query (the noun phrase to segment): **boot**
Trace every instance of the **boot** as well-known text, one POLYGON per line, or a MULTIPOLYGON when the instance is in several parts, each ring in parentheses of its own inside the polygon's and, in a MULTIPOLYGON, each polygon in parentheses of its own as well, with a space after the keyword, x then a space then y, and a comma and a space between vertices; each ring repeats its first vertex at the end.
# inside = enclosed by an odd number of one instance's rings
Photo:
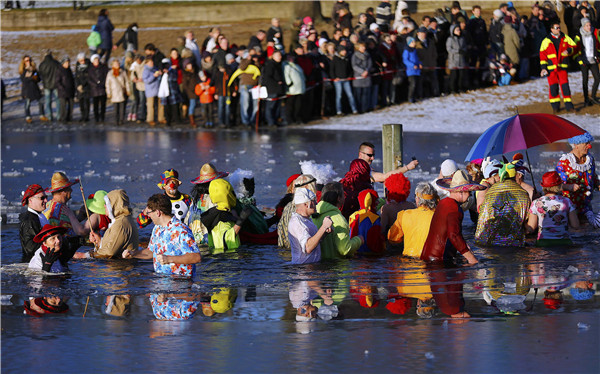
POLYGON ((196 128, 196 125, 195 120, 193 115, 190 115, 189 118, 190 125, 192 128, 196 128))

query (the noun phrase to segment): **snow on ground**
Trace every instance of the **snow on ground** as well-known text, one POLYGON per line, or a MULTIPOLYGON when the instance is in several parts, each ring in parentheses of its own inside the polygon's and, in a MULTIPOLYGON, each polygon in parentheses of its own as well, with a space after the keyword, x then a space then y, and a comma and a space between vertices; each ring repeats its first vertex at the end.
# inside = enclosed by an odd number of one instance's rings
MULTIPOLYGON (((404 131, 412 132, 463 133, 481 133, 494 124, 514 115, 517 107, 533 104, 540 101, 540 97, 547 98, 548 87, 546 79, 536 79, 522 84, 500 87, 492 87, 461 94, 429 99, 412 104, 406 103, 359 115, 331 118, 305 127, 314 129, 369 131, 379 131, 383 124, 402 124, 404 131)), ((559 115, 586 129, 594 136, 600 136, 600 108, 597 115, 571 113, 561 112, 559 115)), ((581 73, 569 73, 571 91, 576 92, 581 91, 581 73)))

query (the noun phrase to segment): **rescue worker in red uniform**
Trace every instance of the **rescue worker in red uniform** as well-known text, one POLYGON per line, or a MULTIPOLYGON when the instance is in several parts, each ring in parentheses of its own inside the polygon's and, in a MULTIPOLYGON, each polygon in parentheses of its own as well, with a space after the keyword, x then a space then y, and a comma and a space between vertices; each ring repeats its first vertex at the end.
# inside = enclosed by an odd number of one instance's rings
POLYGON ((554 114, 560 110, 560 105, 559 84, 562 91, 565 107, 567 111, 574 111, 574 107, 571 99, 571 94, 568 81, 567 66, 568 68, 568 57, 574 55, 577 51, 577 45, 570 37, 565 35, 561 32, 559 23, 553 23, 551 26, 551 33, 542 41, 540 49, 540 54, 541 76, 547 76, 549 87, 549 100, 552 106, 554 114))

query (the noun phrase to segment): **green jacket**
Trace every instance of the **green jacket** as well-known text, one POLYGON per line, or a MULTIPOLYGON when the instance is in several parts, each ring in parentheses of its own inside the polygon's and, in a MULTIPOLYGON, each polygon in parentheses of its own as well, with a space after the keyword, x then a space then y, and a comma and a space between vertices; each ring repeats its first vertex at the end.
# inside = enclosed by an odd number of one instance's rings
POLYGON ((101 43, 101 35, 96 31, 92 31, 88 37, 87 39, 87 43, 90 48, 97 48, 101 43))
POLYGON ((322 201, 317 204, 316 211, 318 216, 313 215, 313 221, 317 227, 321 226, 325 217, 330 216, 333 222, 333 232, 325 235, 320 244, 321 248, 321 259, 324 260, 339 259, 337 258, 351 257, 361 245, 361 241, 359 237, 350 238, 349 234, 350 230, 348 222, 343 216, 338 208, 324 201, 322 201))

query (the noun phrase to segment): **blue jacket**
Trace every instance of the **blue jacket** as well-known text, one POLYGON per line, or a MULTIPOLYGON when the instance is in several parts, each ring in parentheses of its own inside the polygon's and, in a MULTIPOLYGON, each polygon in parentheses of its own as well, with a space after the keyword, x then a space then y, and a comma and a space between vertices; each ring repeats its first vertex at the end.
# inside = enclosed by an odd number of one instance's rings
POLYGON ((97 22, 97 29, 96 31, 100 33, 101 39, 101 43, 98 48, 104 49, 108 49, 112 48, 113 44, 112 39, 112 32, 115 28, 107 16, 99 16, 97 22))
POLYGON ((146 65, 144 68, 142 75, 142 78, 145 84, 145 93, 146 97, 157 97, 159 89, 160 84, 161 76, 155 77, 154 73, 159 70, 156 67, 150 68, 146 65))
POLYGON ((417 69, 414 68, 415 64, 417 67, 422 64, 418 56, 416 48, 411 48, 407 46, 403 52, 403 62, 406 67, 406 76, 421 76, 421 69, 417 68, 417 69))

